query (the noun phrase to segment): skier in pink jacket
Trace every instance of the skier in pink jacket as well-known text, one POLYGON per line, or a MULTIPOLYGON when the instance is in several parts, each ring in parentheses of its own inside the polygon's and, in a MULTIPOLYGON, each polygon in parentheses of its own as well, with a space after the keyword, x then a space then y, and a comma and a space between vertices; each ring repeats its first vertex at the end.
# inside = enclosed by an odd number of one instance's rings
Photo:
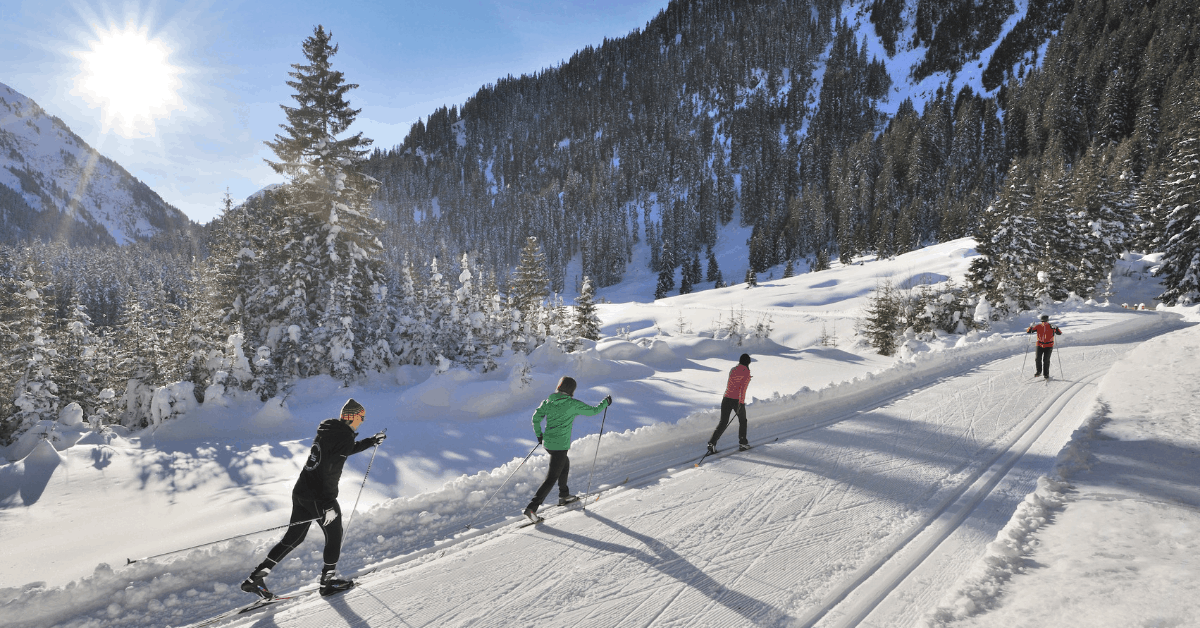
POLYGON ((720 420, 708 444, 708 454, 716 453, 716 444, 727 427, 729 422, 731 412, 736 412, 739 423, 739 450, 745 451, 750 448, 747 436, 747 419, 745 407, 745 395, 752 376, 748 367, 752 358, 747 354, 741 354, 739 364, 731 369, 728 380, 726 391, 722 400, 720 420))

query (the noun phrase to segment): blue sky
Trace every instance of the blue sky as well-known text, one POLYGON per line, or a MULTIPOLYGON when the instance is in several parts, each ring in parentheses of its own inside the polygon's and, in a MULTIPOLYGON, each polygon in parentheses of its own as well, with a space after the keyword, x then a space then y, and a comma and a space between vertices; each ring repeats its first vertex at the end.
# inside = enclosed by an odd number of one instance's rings
MULTIPOLYGON (((566 61, 574 51, 641 28, 667 5, 667 0, 456 0, 373 2, 295 0, 143 2, 96 2, 85 0, 0 0, 0 81, 36 101, 104 155, 111 157, 199 223, 217 216, 225 188, 238 200, 279 179, 262 160, 272 155, 262 142, 272 138, 285 118, 278 105, 292 102, 286 82, 290 64, 303 62, 300 44, 321 23, 341 48, 333 65, 360 87, 349 94, 351 105, 362 109, 353 131, 361 131, 385 149, 400 143, 413 123, 441 105, 460 105, 480 87, 509 74, 531 73, 566 61), (126 33, 154 44, 171 71, 170 80, 150 80, 157 75, 138 66, 144 55, 135 53, 120 80, 170 90, 170 98, 132 129, 106 122, 117 108, 94 96, 95 76, 88 83, 87 59, 116 33, 126 33)), ((115 89, 129 99, 131 89, 115 89)))

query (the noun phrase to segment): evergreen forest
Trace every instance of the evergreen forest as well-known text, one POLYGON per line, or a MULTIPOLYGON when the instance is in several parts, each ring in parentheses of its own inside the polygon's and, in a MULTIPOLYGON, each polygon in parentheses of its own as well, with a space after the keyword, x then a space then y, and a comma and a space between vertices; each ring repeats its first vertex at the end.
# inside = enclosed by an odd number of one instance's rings
POLYGON ((640 242, 650 246, 656 298, 741 281, 751 287, 770 268, 818 270, 866 253, 888 258, 936 242, 973 235, 981 255, 953 300, 978 305, 993 319, 1072 295, 1103 300, 1113 261, 1127 251, 1162 252, 1163 303, 1200 302, 1200 11, 1191 0, 1028 0, 1024 16, 1001 37, 1002 26, 1017 10, 1016 3, 961 0, 874 0, 856 4, 888 54, 924 49, 907 80, 946 75, 972 63, 983 70, 983 92, 942 87, 922 101, 884 107, 901 88, 833 1, 675 0, 643 29, 580 51, 561 66, 488 84, 460 106, 443 107, 414 124, 402 145, 382 149, 351 129, 353 85, 334 67, 338 46, 320 25, 303 43, 303 60, 293 66, 282 134, 266 141, 277 158, 270 163, 288 182, 236 205, 227 195, 222 216, 202 228, 120 248, 75 241, 0 246, 0 335, 5 345, 0 383, 0 445, 77 402, 91 421, 141 427, 162 421, 190 401, 237 390, 283 399, 297 378, 325 374, 345 382, 401 363, 494 370, 500 357, 527 353, 550 339, 569 349, 600 333, 593 308, 594 290, 621 282, 640 242), (711 249, 729 224, 748 229, 746 277, 723 277, 711 249), (559 296, 571 289, 581 295, 569 309, 559 296), (566 276, 571 259, 582 260, 579 276, 566 276))

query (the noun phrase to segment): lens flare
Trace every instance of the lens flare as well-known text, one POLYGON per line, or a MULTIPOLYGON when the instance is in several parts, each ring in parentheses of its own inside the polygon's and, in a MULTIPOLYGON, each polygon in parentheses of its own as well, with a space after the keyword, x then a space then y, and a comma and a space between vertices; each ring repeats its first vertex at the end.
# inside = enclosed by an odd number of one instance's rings
POLYGON ((181 85, 180 70, 172 65, 169 59, 170 51, 164 43, 149 36, 144 30, 126 26, 125 30, 98 31, 96 40, 90 43, 90 50, 78 53, 80 68, 73 91, 81 96, 92 106, 100 109, 105 129, 127 137, 154 136, 157 121, 183 106, 179 93, 181 85))

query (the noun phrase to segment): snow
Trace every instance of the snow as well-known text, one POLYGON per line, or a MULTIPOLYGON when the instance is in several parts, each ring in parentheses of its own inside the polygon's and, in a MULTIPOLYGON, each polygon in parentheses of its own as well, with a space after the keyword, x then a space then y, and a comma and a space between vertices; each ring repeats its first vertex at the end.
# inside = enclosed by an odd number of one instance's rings
MULTIPOLYGON (((278 539, 290 509, 290 491, 317 426, 351 396, 368 408, 363 435, 387 428, 389 438, 378 450, 349 458, 339 497, 350 523, 339 568, 361 586, 337 598, 304 597, 224 624, 423 626, 495 625, 668 626, 1017 625, 1184 625, 1196 622, 1193 571, 1187 562, 1196 542, 1197 376, 1198 309, 1133 310, 1117 304, 1141 301, 1152 259, 1123 259, 1111 304, 1071 301, 1046 311, 1063 329, 1049 382, 1029 381, 1029 313, 981 332, 911 343, 905 358, 883 358, 854 338, 854 322, 878 282, 960 281, 974 255, 972 241, 960 239, 887 260, 864 259, 826 271, 649 301, 654 276, 639 274, 599 294, 604 338, 569 354, 550 343, 487 374, 456 368, 402 367, 347 388, 328 376, 303 380, 288 398, 264 403, 229 392, 199 406, 169 394, 156 427, 137 432, 92 429, 68 416, 45 422, 0 454, 0 524, 5 540, 0 568, 0 624, 16 626, 184 626, 249 601, 236 585, 278 539), (571 490, 603 489, 583 510, 548 510, 546 524, 518 530, 512 524, 544 475, 549 458, 536 446, 528 416, 564 373, 579 379, 578 398, 593 403, 610 393, 616 402, 605 414, 577 419, 572 453, 571 490), (733 428, 721 439, 722 455, 693 467, 713 427, 727 372, 743 351, 754 357, 747 403, 753 451, 729 454, 733 428), (769 336, 732 343, 722 331, 732 316, 771 323, 769 336)), ((320 566, 321 535, 314 531, 267 579, 279 593, 312 586, 320 566)))

